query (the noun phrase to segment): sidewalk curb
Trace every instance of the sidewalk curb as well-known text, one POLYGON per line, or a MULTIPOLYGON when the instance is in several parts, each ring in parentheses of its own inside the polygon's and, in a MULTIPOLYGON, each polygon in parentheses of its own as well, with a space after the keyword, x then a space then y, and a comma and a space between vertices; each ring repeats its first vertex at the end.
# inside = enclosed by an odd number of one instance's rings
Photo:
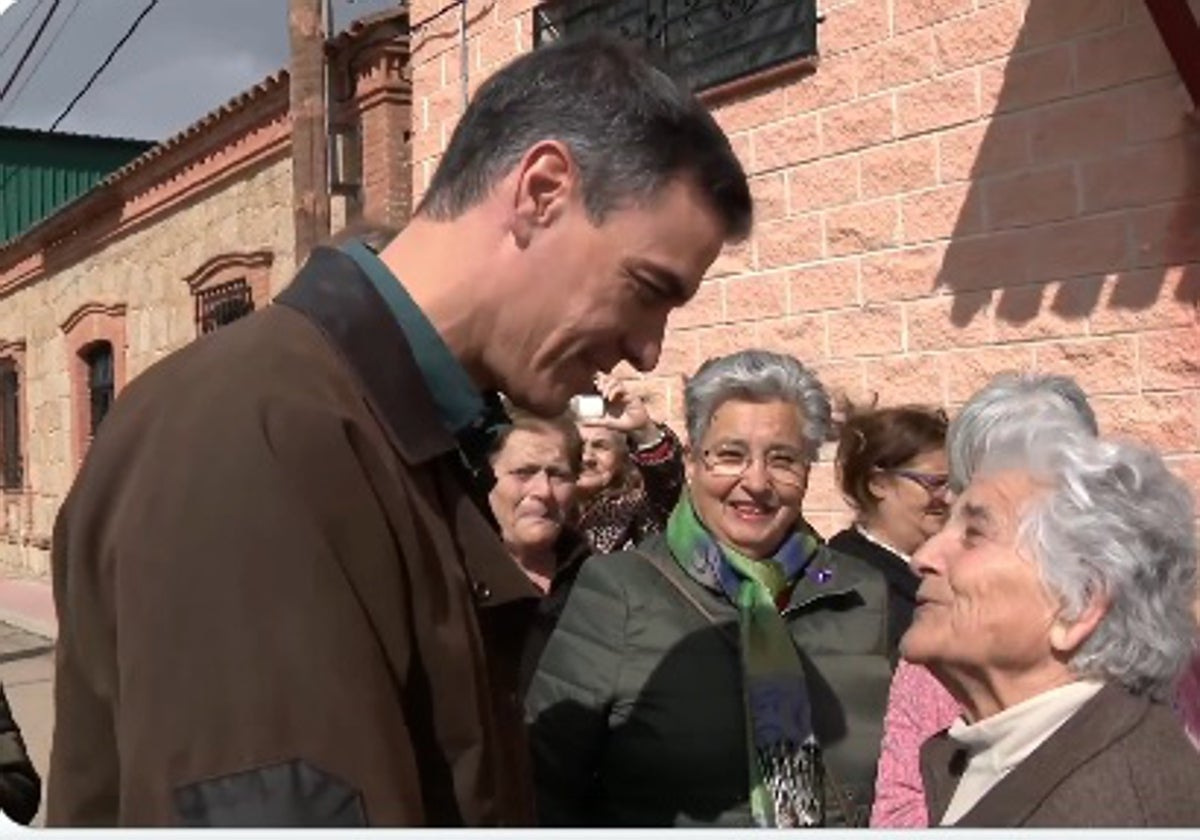
POLYGON ((58 629, 54 607, 52 589, 49 583, 33 580, 0 578, 0 621, 26 631, 46 638, 52 641, 57 639, 58 629))
POLYGON ((51 641, 57 641, 57 623, 44 621, 30 616, 15 610, 9 610, 0 605, 0 623, 7 624, 35 635, 41 636, 51 641))

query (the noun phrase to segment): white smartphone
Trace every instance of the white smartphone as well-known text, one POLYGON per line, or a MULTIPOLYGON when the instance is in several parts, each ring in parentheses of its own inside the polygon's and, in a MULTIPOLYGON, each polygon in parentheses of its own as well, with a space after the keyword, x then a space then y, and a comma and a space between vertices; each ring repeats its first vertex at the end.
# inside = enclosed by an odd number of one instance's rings
POLYGON ((598 419, 604 415, 605 405, 603 397, 596 395, 577 395, 571 399, 571 409, 577 418, 584 421, 598 419))

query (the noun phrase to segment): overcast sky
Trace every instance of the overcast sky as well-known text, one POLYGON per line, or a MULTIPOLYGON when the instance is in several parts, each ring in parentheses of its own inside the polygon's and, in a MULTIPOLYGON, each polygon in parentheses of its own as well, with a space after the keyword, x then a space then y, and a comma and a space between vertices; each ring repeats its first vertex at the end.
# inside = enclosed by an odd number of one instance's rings
MULTIPOLYGON (((86 95, 59 126, 58 131, 163 140, 288 63, 287 0, 160 0, 86 95)), ((57 10, 9 93, 0 102, 0 125, 48 129, 146 5, 149 0, 60 0, 57 10)), ((4 87, 53 0, 0 0, 0 90, 4 87), (27 24, 16 34, 32 11, 27 24)), ((397 0, 333 0, 335 25, 339 30, 358 17, 398 5, 397 0)))

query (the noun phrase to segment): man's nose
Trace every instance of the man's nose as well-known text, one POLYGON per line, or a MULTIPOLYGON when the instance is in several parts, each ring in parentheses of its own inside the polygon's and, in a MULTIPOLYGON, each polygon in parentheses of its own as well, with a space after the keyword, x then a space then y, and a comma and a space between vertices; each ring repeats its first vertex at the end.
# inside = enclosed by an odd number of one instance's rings
POLYGON ((641 335, 628 342, 626 346, 625 355, 630 364, 643 373, 652 371, 657 365, 660 359, 666 323, 665 317, 658 320, 641 335))

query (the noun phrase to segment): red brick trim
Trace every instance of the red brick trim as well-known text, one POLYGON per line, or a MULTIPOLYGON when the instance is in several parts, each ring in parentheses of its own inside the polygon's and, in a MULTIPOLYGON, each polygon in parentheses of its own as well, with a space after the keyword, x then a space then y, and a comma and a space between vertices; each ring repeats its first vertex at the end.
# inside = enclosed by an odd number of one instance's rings
POLYGON ((274 253, 265 249, 251 252, 233 252, 217 255, 204 263, 184 280, 193 295, 213 286, 235 279, 245 279, 251 288, 256 309, 264 307, 270 301, 270 268, 274 260, 274 253))
POLYGON ((77 309, 60 325, 66 337, 71 388, 72 445, 75 464, 81 463, 90 442, 90 403, 87 378, 88 370, 84 357, 89 349, 99 342, 108 342, 112 348, 113 358, 114 396, 118 395, 125 384, 127 347, 126 306, 122 303, 108 305, 89 301, 77 309))
POLYGON ((11 293, 98 251, 105 245, 174 211, 182 203, 195 200, 255 167, 287 155, 290 147, 290 122, 288 116, 288 76, 283 71, 161 145, 155 147, 108 178, 90 192, 40 223, 22 236, 0 247, 0 297, 11 293))

